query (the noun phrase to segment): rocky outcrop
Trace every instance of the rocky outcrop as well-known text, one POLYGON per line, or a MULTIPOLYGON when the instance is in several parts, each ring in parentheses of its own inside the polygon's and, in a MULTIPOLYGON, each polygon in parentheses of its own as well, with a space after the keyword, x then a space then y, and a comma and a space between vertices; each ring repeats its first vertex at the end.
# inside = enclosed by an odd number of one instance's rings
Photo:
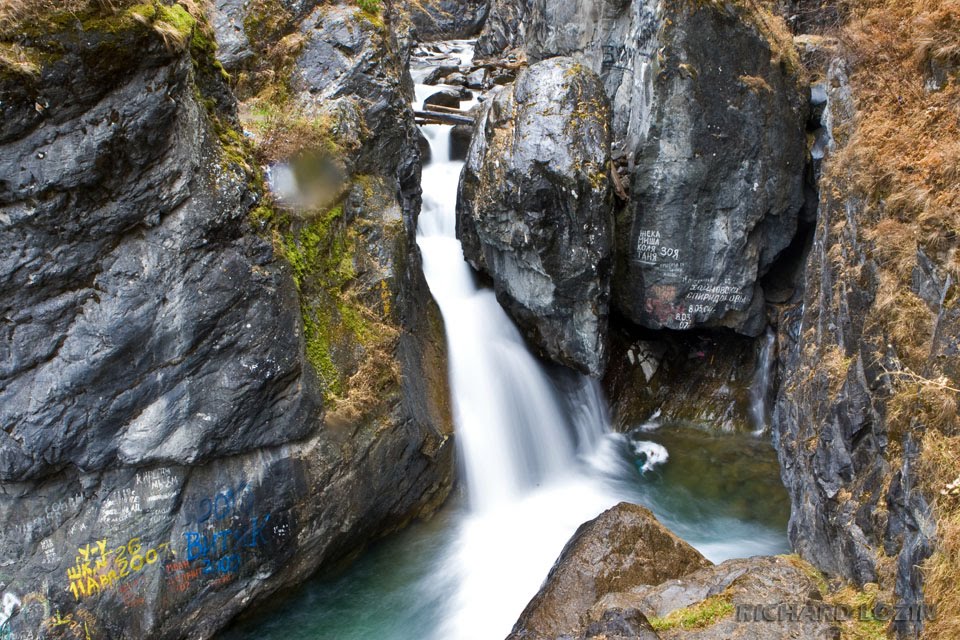
MULTIPOLYGON (((883 307, 880 298, 883 275, 864 224, 868 217, 863 199, 854 192, 823 190, 814 241, 804 277, 804 302, 784 309, 780 316, 781 390, 776 402, 775 433, 784 483, 791 496, 790 540, 801 555, 829 573, 839 575, 859 584, 893 582, 901 604, 916 607, 922 603, 922 577, 917 569, 931 552, 935 527, 931 508, 917 482, 918 432, 935 422, 925 405, 922 387, 908 391, 912 408, 908 416, 891 414, 898 372, 903 370, 909 336, 921 336, 933 326, 932 336, 922 358, 949 368, 956 360, 956 329, 959 316, 944 300, 952 280, 918 249, 910 291, 901 291, 899 305, 883 307), (900 313, 913 313, 907 335, 891 336, 889 323, 900 313), (880 562, 883 554, 896 559, 895 563, 880 562), (895 566, 894 577, 884 569, 895 566)), ((848 143, 855 112, 847 62, 836 58, 827 75, 827 103, 823 119, 829 138, 827 161, 848 143)), ((897 630, 913 638, 915 621, 898 621, 897 630)), ((844 180, 845 168, 840 165, 831 168, 831 181, 844 180)))
POLYGON ((0 233, 11 248, 0 261, 4 324, 0 378, 0 470, 0 574, 4 603, 16 603, 5 628, 16 637, 208 638, 249 603, 293 584, 372 538, 436 507, 449 489, 452 457, 442 330, 412 249, 418 199, 416 149, 397 45, 388 31, 377 31, 395 63, 383 65, 380 91, 346 71, 324 85, 364 101, 358 115, 366 128, 382 122, 376 144, 360 138, 356 161, 370 180, 348 186, 328 236, 304 235, 306 219, 284 229, 291 219, 260 204, 257 173, 236 129, 236 110, 213 56, 213 45, 204 18, 178 5, 141 5, 117 12, 61 15, 17 35, 17 46, 32 63, 0 73, 2 99, 0 233), (314 240, 341 248, 336 272, 356 298, 335 297, 329 262, 318 263, 314 240), (376 397, 359 395, 350 381, 359 374, 376 397), (376 305, 381 322, 368 322, 365 310, 376 305), (325 314, 315 308, 322 300, 336 310, 325 314))
POLYGON ((629 200, 618 215, 614 302, 628 320, 649 328, 686 329, 699 326, 724 326, 754 336, 765 326, 764 297, 760 279, 795 236, 798 213, 804 205, 805 135, 807 96, 799 61, 782 21, 761 9, 737 3, 605 3, 598 0, 580 3, 533 0, 493 6, 485 34, 499 44, 478 43, 478 55, 499 55, 511 45, 492 35, 501 10, 523 25, 510 31, 523 41, 530 62, 570 55, 601 76, 612 105, 613 155, 629 188, 629 200))
MULTIPOLYGON (((840 605, 825 601, 817 571, 796 557, 760 557, 730 560, 714 566, 659 524, 649 511, 639 506, 622 503, 582 526, 568 543, 537 596, 528 604, 508 640, 546 640, 602 638, 632 640, 681 639, 726 640, 731 638, 757 640, 798 638, 812 640, 838 636, 840 623, 835 614, 840 605)), ((850 618, 850 607, 840 613, 850 618)))
POLYGON ((490 0, 490 7, 488 16, 476 44, 476 56, 480 59, 496 58, 505 55, 509 50, 522 48, 526 32, 526 19, 528 10, 529 0, 490 0))
POLYGON ((726 326, 754 336, 764 327, 763 294, 757 282, 792 239, 803 198, 807 96, 801 80, 802 72, 787 33, 778 32, 775 17, 737 3, 628 3, 600 8, 601 2, 568 3, 537 0, 530 11, 527 26, 527 52, 531 61, 559 55, 576 57, 602 77, 612 104, 615 156, 627 169, 631 199, 617 218, 617 270, 613 301, 629 320, 646 327, 680 329, 702 326, 726 326))
POLYGON ((535 65, 521 73, 515 84, 498 93, 483 112, 464 167, 458 197, 457 228, 468 262, 491 277, 500 301, 540 348, 554 359, 598 376, 604 366, 612 233, 611 204, 606 168, 609 160, 609 136, 606 101, 598 78, 572 60, 559 58, 535 65))
POLYGON ((612 611, 635 611, 651 621, 660 639, 735 640, 785 640, 792 639, 819 640, 838 636, 840 632, 835 618, 833 605, 825 603, 811 568, 794 557, 759 557, 730 560, 651 587, 634 587, 628 591, 606 595, 593 606, 588 614, 589 618, 600 618, 612 611))
POLYGON ((489 10, 489 0, 406 0, 401 10, 405 12, 414 25, 418 41, 428 41, 467 38, 475 35, 481 30, 489 10))
MULTIPOLYGON (((621 503, 580 527, 565 547, 541 589, 524 610, 510 635, 509 640, 541 638, 580 637, 589 623, 584 615, 596 603, 609 594, 628 590, 638 585, 653 585, 689 574, 711 564, 694 549, 661 525, 648 509, 628 503, 621 503)), ((643 621, 635 619, 631 624, 643 629, 643 621)), ((605 617, 601 615, 590 621, 599 624, 605 617)), ((614 618, 608 614, 605 619, 609 622, 614 618)))

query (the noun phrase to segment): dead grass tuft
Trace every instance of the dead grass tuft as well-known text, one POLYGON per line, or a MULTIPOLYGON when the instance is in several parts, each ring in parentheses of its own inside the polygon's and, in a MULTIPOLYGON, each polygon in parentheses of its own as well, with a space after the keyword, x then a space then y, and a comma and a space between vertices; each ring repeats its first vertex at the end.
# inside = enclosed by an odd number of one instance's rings
POLYGON ((954 640, 960 637, 960 616, 955 612, 960 611, 960 582, 957 578, 957 572, 960 565, 960 435, 946 436, 936 431, 928 431, 923 440, 920 474, 924 485, 934 489, 934 508, 937 518, 938 547, 935 553, 923 566, 926 600, 935 607, 937 615, 936 622, 926 626, 923 637, 928 640, 954 640))

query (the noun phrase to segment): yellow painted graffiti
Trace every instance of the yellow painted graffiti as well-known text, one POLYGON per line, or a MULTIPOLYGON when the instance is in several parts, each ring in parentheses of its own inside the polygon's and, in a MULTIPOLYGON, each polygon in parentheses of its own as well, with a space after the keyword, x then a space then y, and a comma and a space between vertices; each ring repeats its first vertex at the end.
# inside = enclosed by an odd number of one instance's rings
POLYGON ((107 539, 98 540, 79 548, 74 565, 67 568, 66 575, 69 590, 77 601, 114 588, 128 577, 135 575, 162 559, 168 559, 176 555, 168 542, 146 548, 142 545, 140 537, 133 537, 125 544, 115 547, 107 544, 107 539))

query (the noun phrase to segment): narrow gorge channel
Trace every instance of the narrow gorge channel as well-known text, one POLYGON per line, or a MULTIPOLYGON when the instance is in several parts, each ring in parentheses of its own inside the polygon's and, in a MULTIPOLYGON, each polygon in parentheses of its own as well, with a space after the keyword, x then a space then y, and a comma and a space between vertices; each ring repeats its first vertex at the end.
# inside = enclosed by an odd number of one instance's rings
MULTIPOLYGON (((773 448, 762 432, 718 433, 694 426, 648 421, 626 434, 613 432, 602 390, 595 380, 561 367, 544 365, 531 352, 491 290, 478 284, 478 277, 465 260, 456 232, 457 187, 464 161, 452 159, 449 125, 423 125, 431 153, 422 173, 423 202, 417 237, 426 279, 443 315, 447 336, 460 472, 460 491, 437 516, 375 545, 338 576, 316 579, 271 607, 270 612, 236 625, 222 639, 385 640, 498 640, 505 637, 528 601, 537 591, 563 547, 580 525, 622 500, 649 507, 665 525, 713 561, 789 552, 785 529, 789 510, 773 448)), ((443 87, 419 84, 435 67, 426 64, 413 68, 418 109, 425 98, 443 87)), ((472 55, 472 42, 449 43, 466 65, 472 55)), ((763 386, 770 371, 764 370, 758 376, 763 386)), ((760 365, 769 368, 769 356, 760 365)))

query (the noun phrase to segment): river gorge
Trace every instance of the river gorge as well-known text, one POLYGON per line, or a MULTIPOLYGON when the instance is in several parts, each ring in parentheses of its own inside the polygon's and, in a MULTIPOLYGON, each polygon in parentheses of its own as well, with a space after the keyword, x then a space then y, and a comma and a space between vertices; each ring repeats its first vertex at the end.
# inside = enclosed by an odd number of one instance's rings
POLYGON ((577 0, 66 0, 11 0, 0 6, 0 554, 0 640, 66 639, 593 640, 953 639, 960 634, 956 580, 960 534, 958 236, 960 137, 960 8, 955 0, 577 0))

